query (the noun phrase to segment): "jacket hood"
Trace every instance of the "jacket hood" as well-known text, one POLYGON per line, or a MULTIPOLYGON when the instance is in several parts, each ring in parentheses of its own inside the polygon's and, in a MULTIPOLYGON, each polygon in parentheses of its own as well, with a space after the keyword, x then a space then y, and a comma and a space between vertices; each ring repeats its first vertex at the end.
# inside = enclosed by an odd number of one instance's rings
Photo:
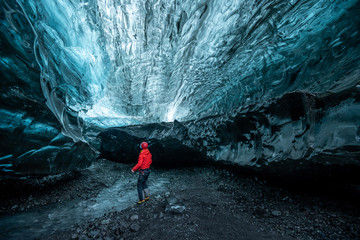
POLYGON ((150 154, 150 151, 148 149, 144 149, 140 152, 142 152, 142 154, 147 154, 145 155, 150 154))

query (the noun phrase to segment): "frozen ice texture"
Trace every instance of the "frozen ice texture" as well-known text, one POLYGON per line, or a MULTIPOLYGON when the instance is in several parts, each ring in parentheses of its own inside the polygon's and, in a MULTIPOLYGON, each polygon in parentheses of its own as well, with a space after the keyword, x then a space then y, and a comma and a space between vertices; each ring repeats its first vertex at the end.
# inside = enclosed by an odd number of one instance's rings
POLYGON ((287 1, 283 0, 258 2, 241 0, 223 1, 181 1, 149 0, 127 1, 87 0, 27 1, 17 0, 35 35, 34 51, 41 70, 41 86, 49 107, 62 124, 64 132, 71 137, 81 139, 81 123, 68 121, 66 111, 86 121, 105 127, 164 121, 187 120, 228 112, 245 104, 260 103, 294 90, 303 90, 311 92, 337 91, 356 83, 359 79, 348 76, 359 75, 359 62, 360 50, 358 46, 360 35, 358 30, 359 16, 358 1, 287 1))
POLYGON ((139 150, 135 143, 146 140, 154 157, 154 165, 170 166, 189 165, 197 164, 212 160, 216 163, 223 162, 270 174, 277 177, 281 176, 288 181, 314 181, 359 184, 360 156, 359 126, 360 112, 360 96, 354 87, 348 91, 337 95, 323 96, 318 97, 305 92, 295 92, 287 94, 264 105, 255 105, 230 114, 225 114, 181 123, 179 122, 109 128, 97 135, 101 145, 100 150, 102 156, 112 160, 126 163, 136 158, 139 150))
MULTIPOLYGON (((31 120, 36 126, 26 127, 43 136, 44 130, 55 127, 54 123, 59 122, 62 134, 76 141, 90 142, 101 128, 159 122, 188 121, 235 111, 242 112, 253 106, 262 106, 291 92, 300 91, 319 96, 325 95, 334 96, 359 86, 360 64, 360 5, 359 0, 331 1, 325 0, 276 0, 272 1, 218 0, 181 1, 153 0, 53 0, 2 0, 0 4, 1 36, 0 64, 1 74, 1 110, 18 122, 31 120), (45 104, 56 118, 51 117, 43 110, 38 113, 45 104)), ((321 150, 330 145, 342 146, 341 140, 329 142, 329 136, 342 139, 342 135, 352 131, 353 127, 329 135, 328 131, 338 125, 343 127, 348 124, 347 119, 352 119, 351 126, 360 126, 354 112, 359 108, 356 102, 352 104, 337 104, 325 122, 329 124, 319 136, 316 148, 321 150)), ((274 152, 286 152, 287 138, 278 137, 274 146, 274 152)), ((48 145, 56 131, 52 132, 31 149, 35 151, 48 145)), ((22 126, 14 124, 14 130, 9 131, 9 126, 2 122, 2 134, 17 132, 24 134, 22 126)), ((216 158, 226 158, 229 152, 223 143, 219 143, 225 150, 216 158)), ((245 152, 254 151, 253 146, 244 144, 240 148, 245 152)), ((284 126, 282 136, 288 136, 293 130, 284 126)), ((303 126, 298 122, 293 122, 295 128, 301 131, 303 126)), ((0 157, 12 154, 5 149, 0 157)))

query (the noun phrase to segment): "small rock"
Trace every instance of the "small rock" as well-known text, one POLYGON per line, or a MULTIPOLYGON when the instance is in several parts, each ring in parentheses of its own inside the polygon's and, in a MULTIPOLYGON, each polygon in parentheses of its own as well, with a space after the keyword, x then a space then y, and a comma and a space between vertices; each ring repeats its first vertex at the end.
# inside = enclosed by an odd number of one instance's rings
POLYGON ((154 214, 153 217, 155 219, 159 218, 158 217, 158 214, 154 214))
POLYGON ((114 232, 115 235, 120 235, 123 231, 119 228, 117 228, 114 232))
POLYGON ((165 194, 165 198, 166 196, 167 198, 170 196, 170 192, 166 192, 165 194))
POLYGON ((273 216, 277 217, 281 216, 281 212, 277 210, 274 210, 271 212, 273 216))
POLYGON ((190 197, 184 197, 183 200, 185 201, 189 201, 190 199, 190 197))
POLYGON ((185 212, 186 208, 185 206, 175 205, 171 206, 168 206, 165 210, 165 212, 168 212, 176 214, 181 214, 185 212))
POLYGON ((96 238, 100 237, 100 231, 96 230, 92 230, 89 234, 92 238, 96 238))
POLYGON ((175 197, 167 197, 166 201, 167 199, 167 204, 171 205, 169 206, 174 205, 180 202, 179 199, 178 199, 175 197))
POLYGON ((81 235, 79 238, 79 240, 88 240, 88 237, 84 235, 81 235))
POLYGON ((162 199, 163 198, 159 195, 157 195, 153 198, 156 198, 154 199, 158 201, 162 199))
POLYGON ((164 216, 163 212, 161 212, 160 211, 159 218, 163 218, 164 216))
POLYGON ((135 221, 139 219, 139 216, 137 215, 133 215, 130 217, 130 221, 135 221))
POLYGON ((103 225, 108 225, 110 223, 110 219, 105 219, 107 220, 102 220, 101 223, 103 225))
POLYGON ((130 230, 133 232, 138 232, 140 230, 140 226, 137 224, 133 224, 130 226, 130 230))
POLYGON ((338 218, 338 221, 343 224, 345 224, 347 222, 341 218, 338 218))
POLYGON ((126 222, 122 222, 120 225, 120 227, 124 229, 128 229, 130 227, 130 223, 126 222))

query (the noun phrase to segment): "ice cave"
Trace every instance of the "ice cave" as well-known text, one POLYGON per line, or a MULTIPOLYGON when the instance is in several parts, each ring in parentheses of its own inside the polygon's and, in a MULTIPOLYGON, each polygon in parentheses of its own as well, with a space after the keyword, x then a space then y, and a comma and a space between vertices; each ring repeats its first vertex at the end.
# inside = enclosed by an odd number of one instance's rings
POLYGON ((360 0, 354 0, 195 0, 0 0, 1 23, 0 50, 1 103, 0 134, 0 174, 3 184, 21 179, 49 177, 89 168, 100 158, 123 164, 136 162, 140 141, 148 141, 153 154, 155 167, 175 168, 210 164, 224 168, 235 168, 248 174, 272 177, 280 181, 320 181, 353 186, 351 191, 360 191, 360 59, 360 0))

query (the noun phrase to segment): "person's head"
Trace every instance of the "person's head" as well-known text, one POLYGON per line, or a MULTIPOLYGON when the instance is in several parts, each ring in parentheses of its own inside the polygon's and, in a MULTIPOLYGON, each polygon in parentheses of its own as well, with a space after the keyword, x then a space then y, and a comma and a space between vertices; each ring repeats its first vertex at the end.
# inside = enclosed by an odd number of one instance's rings
POLYGON ((143 149, 147 149, 148 147, 148 143, 147 142, 143 142, 140 144, 140 148, 143 149))

